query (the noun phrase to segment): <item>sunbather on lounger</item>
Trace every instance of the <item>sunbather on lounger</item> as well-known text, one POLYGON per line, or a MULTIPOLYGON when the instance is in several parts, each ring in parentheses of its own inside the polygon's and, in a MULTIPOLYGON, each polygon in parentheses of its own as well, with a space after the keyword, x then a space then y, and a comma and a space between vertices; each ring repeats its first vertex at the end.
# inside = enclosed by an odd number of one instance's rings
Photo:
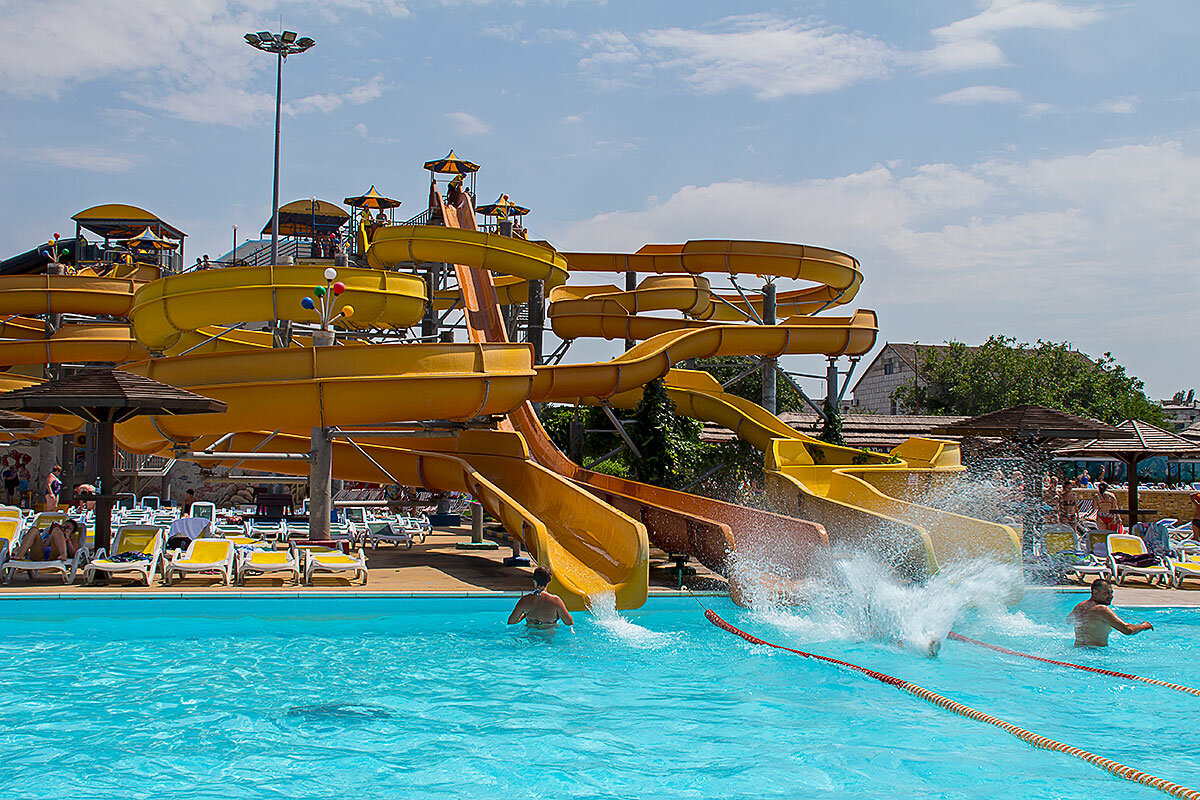
POLYGON ((44 561, 67 560, 73 558, 80 545, 79 523, 71 518, 61 522, 56 522, 43 531, 33 528, 27 531, 21 542, 12 553, 11 559, 17 561, 23 560, 44 561))
POLYGON ((1105 579, 1096 579, 1091 585, 1091 597, 1076 606, 1067 618, 1075 624, 1075 647, 1107 647, 1110 630, 1116 630, 1127 636, 1154 629, 1148 621, 1131 625, 1120 619, 1110 607, 1114 594, 1111 584, 1105 579))
POLYGON ((539 566, 533 573, 534 589, 532 593, 522 596, 508 619, 508 624, 515 624, 524 619, 529 627, 543 629, 554 628, 560 619, 568 626, 573 626, 573 618, 560 598, 545 590, 551 579, 550 570, 539 566))

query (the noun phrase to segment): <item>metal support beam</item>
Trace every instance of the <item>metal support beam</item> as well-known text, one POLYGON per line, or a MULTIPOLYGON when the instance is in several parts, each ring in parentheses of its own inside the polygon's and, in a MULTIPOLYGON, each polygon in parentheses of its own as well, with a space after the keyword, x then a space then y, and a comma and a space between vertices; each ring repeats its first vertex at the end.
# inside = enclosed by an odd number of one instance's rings
POLYGON ((792 378, 786 371, 778 368, 778 374, 782 376, 787 383, 800 395, 801 399, 807 403, 822 420, 826 418, 823 408, 816 404, 792 378))
POLYGON ((836 413, 840 394, 838 382, 839 378, 839 374, 837 360, 837 356, 829 356, 827 360, 826 381, 826 395, 825 402, 833 408, 836 413))
POLYGON ((454 438, 458 432, 447 430, 353 430, 331 429, 328 435, 332 438, 344 438, 348 439, 352 437, 363 438, 454 438))
MULTIPOLYGON (((345 436, 350 444, 365 458, 383 474, 393 485, 400 486, 404 485, 356 442, 346 435, 350 432, 341 431, 336 435, 345 436)), ((354 503, 347 503, 352 505, 354 503)))
POLYGON ((600 464, 604 463, 619 453, 619 452, 627 446, 622 444, 594 460, 588 464, 584 465, 584 468, 589 470, 600 464))
POLYGON ((727 381, 721 383, 722 389, 726 389, 740 381, 749 375, 761 369, 761 363, 756 363, 744 370, 734 377, 727 381))
POLYGON ((762 318, 755 312, 752 304, 745 293, 737 282, 735 278, 731 275, 729 279, 731 283, 746 304, 748 310, 758 324, 765 324, 762 318))
POLYGON ((426 310, 421 323, 421 336, 425 339, 435 339, 439 333, 438 329, 441 322, 434 304, 434 299, 441 268, 441 264, 429 264, 424 274, 427 298, 426 310))
POLYGON ((682 488, 680 491, 689 492, 695 487, 713 475, 727 466, 726 461, 722 461, 704 473, 682 488))
POLYGON ((851 379, 861 358, 861 357, 854 356, 850 358, 850 368, 845 374, 843 382, 838 394, 838 403, 839 409, 846 392, 851 383, 851 379))
MULTIPOLYGON (((761 389, 762 405, 770 413, 775 414, 777 410, 776 376, 778 369, 778 362, 776 358, 770 357, 764 357, 761 362, 762 368, 762 385, 761 389)), ((773 282, 768 282, 763 288, 763 310, 761 322, 765 325, 774 325, 776 321, 776 288, 773 282)))
POLYGON ((310 461, 310 455, 306 453, 243 452, 212 452, 194 451, 185 453, 181 456, 184 460, 203 461, 217 461, 234 460, 238 462, 231 466, 231 470, 244 461, 310 461))
POLYGON ((601 408, 609 420, 617 430, 625 444, 638 459, 642 458, 641 454, 626 430, 609 405, 601 405, 601 408))

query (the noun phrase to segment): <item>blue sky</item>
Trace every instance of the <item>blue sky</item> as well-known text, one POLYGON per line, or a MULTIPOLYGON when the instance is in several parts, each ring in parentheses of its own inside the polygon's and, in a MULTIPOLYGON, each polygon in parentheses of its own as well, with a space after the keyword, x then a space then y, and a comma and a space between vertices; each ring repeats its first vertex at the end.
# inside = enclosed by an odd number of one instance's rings
MULTIPOLYGON (((21 252, 52 231, 70 231, 70 214, 98 202, 129 202, 147 207, 189 233, 188 256, 226 251, 234 222, 247 234, 269 217, 274 61, 243 44, 242 33, 285 26, 317 39, 317 47, 286 64, 282 201, 314 195, 334 201, 376 186, 421 211, 427 184, 421 163, 450 149, 481 164, 479 196, 490 200, 502 191, 534 209, 528 226, 563 249, 635 249, 643 243, 726 236, 802 242, 842 249, 860 258, 866 279, 856 305, 879 311, 882 341, 980 341, 991 333, 1069 341, 1093 355, 1110 350, 1159 397, 1196 384, 1200 334, 1200 202, 1200 89, 1195 84, 1200 17, 1192 0, 1153 0, 1137 3, 1038 0, 757 3, 580 1, 329 0, 310 2, 194 0, 0 0, 0 213, 0 256, 21 252)), ((571 356, 599 357, 612 349, 594 343, 571 356)), ((791 366, 813 372, 816 365, 797 358, 791 366)))

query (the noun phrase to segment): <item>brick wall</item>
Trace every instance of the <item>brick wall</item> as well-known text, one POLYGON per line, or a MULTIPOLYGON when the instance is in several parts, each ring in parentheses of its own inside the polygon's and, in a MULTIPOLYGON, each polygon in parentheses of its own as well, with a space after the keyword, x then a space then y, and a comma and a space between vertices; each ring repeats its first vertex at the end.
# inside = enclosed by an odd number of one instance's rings
MULTIPOLYGON (((1138 489, 1139 509, 1154 509, 1156 513, 1147 517, 1139 516, 1144 522, 1147 518, 1152 521, 1162 518, 1174 518, 1182 522, 1192 519, 1193 509, 1190 498, 1191 491, 1181 490, 1156 490, 1138 489)), ((1126 490, 1113 488, 1109 490, 1116 495, 1119 508, 1128 508, 1128 494, 1126 490)), ((1096 489, 1076 489, 1076 495, 1081 499, 1095 499, 1096 489)), ((1128 525, 1128 515, 1122 515, 1123 522, 1128 525)))

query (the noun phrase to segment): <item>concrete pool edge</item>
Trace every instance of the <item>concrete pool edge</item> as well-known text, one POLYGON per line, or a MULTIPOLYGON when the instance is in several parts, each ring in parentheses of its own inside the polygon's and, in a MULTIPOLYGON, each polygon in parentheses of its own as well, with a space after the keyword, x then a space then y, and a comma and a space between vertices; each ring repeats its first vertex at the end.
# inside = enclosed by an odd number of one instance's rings
MULTIPOLYGON (((0 603, 25 600, 58 600, 69 601, 99 599, 149 600, 171 599, 244 599, 251 598, 267 600, 292 599, 334 599, 339 598, 374 599, 516 599, 526 593, 518 591, 424 591, 408 592, 385 590, 374 591, 332 590, 314 590, 294 591, 265 589, 245 591, 231 591, 194 589, 189 591, 157 591, 152 593, 141 591, 96 591, 84 593, 64 591, 54 592, 27 592, 0 594, 0 603)), ((729 597, 728 592, 706 590, 687 593, 670 591, 651 592, 647 600, 686 599, 693 597, 729 597)))

